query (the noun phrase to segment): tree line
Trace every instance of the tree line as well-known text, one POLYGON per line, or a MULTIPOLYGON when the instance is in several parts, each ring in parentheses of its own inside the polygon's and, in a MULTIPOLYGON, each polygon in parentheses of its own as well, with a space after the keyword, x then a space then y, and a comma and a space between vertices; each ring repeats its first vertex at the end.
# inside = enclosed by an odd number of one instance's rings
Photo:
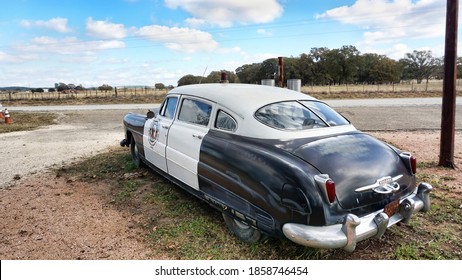
MULTIPOLYGON (((374 84, 397 83, 404 81, 414 80, 419 84, 430 79, 442 79, 443 73, 443 58, 434 57, 431 51, 424 51, 415 50, 411 53, 407 53, 403 59, 395 60, 383 55, 372 53, 361 54, 355 46, 348 45, 337 49, 321 48, 312 48, 309 53, 304 53, 297 57, 284 57, 284 74, 285 80, 292 79, 300 79, 303 85, 325 85, 348 84, 374 84)), ((178 80, 178 86, 190 84, 220 82, 220 72, 226 72, 230 83, 236 82, 254 84, 258 84, 265 79, 278 79, 278 58, 270 58, 262 62, 243 65, 237 68, 235 72, 226 70, 218 71, 212 71, 207 77, 195 76, 190 74, 184 76, 178 80)), ((458 58, 458 68, 462 67, 462 58, 458 58)), ((457 72, 462 76, 462 71, 457 72)))

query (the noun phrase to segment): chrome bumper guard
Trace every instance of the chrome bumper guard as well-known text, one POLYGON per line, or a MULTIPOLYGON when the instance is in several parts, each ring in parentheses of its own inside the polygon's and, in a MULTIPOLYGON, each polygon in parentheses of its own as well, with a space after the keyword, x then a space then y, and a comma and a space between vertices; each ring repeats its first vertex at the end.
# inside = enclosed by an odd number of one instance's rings
POLYGON ((427 183, 420 183, 418 187, 414 193, 400 201, 399 209, 396 214, 390 217, 381 210, 375 212, 360 218, 358 216, 351 214, 346 215, 345 220, 342 224, 338 224, 327 226, 312 226, 300 224, 288 223, 283 225, 283 232, 286 237, 292 241, 298 244, 310 247, 327 249, 338 248, 342 248, 347 251, 351 252, 355 250, 357 242, 373 237, 380 238, 385 232, 387 228, 401 221, 407 223, 413 214, 420 211, 427 212, 430 208, 430 199, 429 194, 432 189, 431 185, 427 183))

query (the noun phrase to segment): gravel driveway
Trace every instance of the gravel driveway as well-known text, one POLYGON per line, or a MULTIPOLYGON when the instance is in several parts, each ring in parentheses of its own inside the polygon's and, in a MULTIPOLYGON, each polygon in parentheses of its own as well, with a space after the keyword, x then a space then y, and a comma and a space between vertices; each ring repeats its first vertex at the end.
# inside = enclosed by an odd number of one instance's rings
MULTIPOLYGON (((72 111, 58 112, 59 115, 58 124, 32 131, 25 131, 0 134, 0 143, 2 143, 0 150, 0 158, 2 163, 0 170, 0 188, 12 184, 19 179, 31 174, 36 173, 49 167, 56 166, 69 161, 84 157, 90 156, 106 149, 111 146, 118 145, 119 141, 124 137, 122 119, 128 110, 101 110, 99 111, 72 111)), ((131 110, 135 112, 143 113, 147 110, 131 110)), ((14 112, 11 117, 14 118, 14 112)))

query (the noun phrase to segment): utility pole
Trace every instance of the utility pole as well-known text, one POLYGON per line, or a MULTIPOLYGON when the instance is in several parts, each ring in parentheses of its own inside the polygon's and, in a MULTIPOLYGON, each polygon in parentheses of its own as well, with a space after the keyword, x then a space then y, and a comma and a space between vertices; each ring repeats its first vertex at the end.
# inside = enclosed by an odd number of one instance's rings
POLYGON ((459 0, 447 0, 446 29, 444 68, 443 95, 442 106, 441 134, 440 143, 440 152, 439 165, 455 169, 454 156, 455 122, 456 102, 456 76, 457 44, 458 22, 458 12, 459 0))

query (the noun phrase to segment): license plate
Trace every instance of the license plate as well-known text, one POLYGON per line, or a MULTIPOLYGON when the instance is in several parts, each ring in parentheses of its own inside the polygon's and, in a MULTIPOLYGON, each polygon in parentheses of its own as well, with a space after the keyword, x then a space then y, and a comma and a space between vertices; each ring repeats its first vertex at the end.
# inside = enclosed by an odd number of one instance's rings
POLYGON ((387 217, 392 217, 397 211, 399 207, 399 200, 396 200, 386 205, 384 209, 384 213, 385 213, 389 216, 387 217))

